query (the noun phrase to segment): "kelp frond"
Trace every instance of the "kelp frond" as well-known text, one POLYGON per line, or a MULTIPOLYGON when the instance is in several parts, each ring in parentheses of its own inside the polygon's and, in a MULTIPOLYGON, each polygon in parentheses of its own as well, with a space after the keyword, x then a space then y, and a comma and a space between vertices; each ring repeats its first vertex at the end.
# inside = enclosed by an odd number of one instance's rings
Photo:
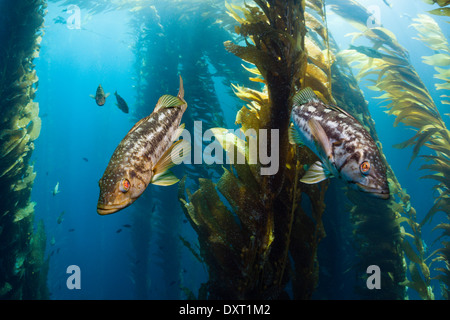
POLYGON ((437 4, 442 8, 438 8, 433 10, 427 11, 430 13, 435 15, 446 16, 450 16, 450 1, 448 0, 424 0, 426 3, 431 4, 437 4))
MULTIPOLYGON (((437 90, 450 90, 450 48, 447 40, 435 20, 429 16, 424 14, 419 14, 417 18, 413 19, 416 23, 411 24, 418 32, 419 37, 417 39, 421 41, 436 53, 431 56, 426 56, 422 57, 424 63, 434 66, 437 73, 434 78, 445 81, 445 83, 436 83, 435 85, 437 90), (445 68, 439 68, 441 67, 447 67, 445 68)), ((449 100, 441 99, 442 104, 450 104, 449 100)), ((450 97, 442 94, 441 98, 448 98, 450 97)))
POLYGON ((305 38, 305 45, 308 55, 308 64, 306 70, 305 81, 305 85, 314 88, 319 93, 319 97, 325 102, 331 104, 335 103, 332 97, 332 92, 331 83, 332 85, 331 69, 332 65, 335 61, 335 57, 333 51, 330 47, 330 38, 327 26, 326 15, 326 11, 324 7, 324 1, 306 1, 306 9, 305 16, 308 32, 305 38))

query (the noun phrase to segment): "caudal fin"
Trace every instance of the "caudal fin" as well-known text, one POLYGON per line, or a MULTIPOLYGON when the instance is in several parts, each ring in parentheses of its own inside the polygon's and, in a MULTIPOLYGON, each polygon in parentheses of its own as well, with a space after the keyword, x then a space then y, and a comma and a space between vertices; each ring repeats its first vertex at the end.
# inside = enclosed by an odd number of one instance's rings
POLYGON ((180 80, 180 84, 178 96, 180 99, 184 101, 184 92, 183 81, 181 75, 179 76, 180 80))
POLYGON ((177 97, 184 102, 185 106, 184 104, 184 109, 183 109, 184 111, 187 107, 187 103, 184 99, 184 90, 183 81, 181 75, 179 76, 180 80, 179 91, 177 97))

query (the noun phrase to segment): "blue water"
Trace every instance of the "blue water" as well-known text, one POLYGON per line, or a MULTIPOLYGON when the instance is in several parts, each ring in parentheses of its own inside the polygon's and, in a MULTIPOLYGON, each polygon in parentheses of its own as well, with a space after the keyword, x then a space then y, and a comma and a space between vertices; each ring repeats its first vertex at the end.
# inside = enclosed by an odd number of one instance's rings
MULTIPOLYGON (((136 208, 161 187, 151 186, 136 204, 113 215, 100 216, 95 212, 99 192, 98 181, 102 175, 115 148, 137 120, 133 115, 136 98, 134 76, 133 31, 129 26, 130 13, 125 10, 89 15, 86 10, 81 10, 81 30, 69 29, 66 25, 54 23, 53 19, 59 16, 66 18, 70 15, 64 11, 65 7, 49 3, 40 57, 35 60, 39 83, 36 99, 39 103, 42 128, 32 156, 37 174, 31 198, 36 202, 36 220, 44 219, 47 236, 47 254, 51 255, 48 283, 52 299, 136 299, 132 274, 134 249, 132 243, 133 222, 132 214, 136 208), (81 290, 69 290, 66 285, 67 276, 66 270, 69 265, 79 265, 81 272, 81 290), (94 93, 99 84, 111 95, 103 107, 99 107, 89 95, 94 93), (125 114, 116 107, 113 94, 115 90, 126 100, 130 108, 130 114, 125 114), (54 196, 52 190, 59 181, 60 193, 54 196), (65 211, 63 223, 58 224, 56 218, 65 211), (132 228, 125 228, 123 224, 131 224, 132 228)), ((389 117, 380 106, 375 94, 362 86, 386 156, 399 181, 410 195, 420 222, 433 204, 432 181, 419 179, 425 174, 417 169, 424 163, 419 158, 407 169, 412 149, 399 150, 391 147, 410 138, 412 131, 400 126, 393 128, 394 117, 389 117)), ((180 242, 179 255, 182 266, 182 275, 173 273, 173 281, 163 275, 162 256, 164 252, 164 236, 155 231, 159 226, 156 218, 151 229, 149 273, 150 281, 148 299, 184 299, 185 295, 178 289, 180 278, 184 285, 196 293, 201 283, 208 279, 205 269, 180 242)), ((414 28, 407 28, 411 21, 406 18, 399 18, 400 13, 407 13, 413 17, 433 8, 420 1, 397 0, 391 10, 381 1, 360 1, 363 5, 376 4, 380 8, 383 25, 395 33, 400 43, 409 50, 414 65, 437 102, 442 93, 434 90, 433 68, 422 63, 421 56, 434 53, 412 37, 416 36, 414 28)), ((227 126, 234 127, 235 109, 241 105, 233 106, 236 101, 221 83, 220 79, 216 79, 217 94, 225 111, 227 126)), ((339 28, 339 17, 329 14, 329 28, 342 49, 347 48, 351 38, 344 36, 350 31, 339 28)), ((171 212, 161 212, 181 221, 178 233, 195 244, 197 235, 184 220, 181 209, 171 212)), ((177 202, 177 187, 170 187, 159 193, 161 202, 177 202)), ((425 226, 423 232, 424 240, 430 245, 438 234, 430 232, 431 226, 425 226)), ((443 18, 434 16, 447 36, 450 29, 443 18)), ((177 94, 178 86, 160 94, 177 94)), ((161 77, 176 78, 178 74, 161 74, 161 77)), ((436 298, 440 297, 438 284, 434 283, 436 298)), ((449 111, 442 106, 437 105, 442 114, 449 111)), ((160 54, 157 47, 149 49, 156 55, 160 54)), ((149 105, 148 114, 153 110, 154 105, 149 105)), ((434 220, 443 218, 442 212, 434 220)))

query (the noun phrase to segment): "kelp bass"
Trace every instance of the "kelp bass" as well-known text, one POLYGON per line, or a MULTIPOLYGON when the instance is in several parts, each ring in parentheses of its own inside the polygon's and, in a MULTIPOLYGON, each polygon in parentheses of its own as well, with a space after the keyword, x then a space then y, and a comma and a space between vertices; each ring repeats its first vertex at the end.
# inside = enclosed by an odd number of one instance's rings
POLYGON ((331 177, 337 177, 347 182, 355 188, 376 197, 383 199, 389 199, 389 189, 386 174, 386 169, 378 149, 371 136, 355 118, 345 111, 338 107, 325 105, 315 94, 310 87, 297 93, 292 100, 294 104, 291 115, 292 126, 289 133, 291 143, 304 144, 321 159, 312 165, 300 181, 309 184, 316 183, 331 177))
POLYGON ((190 144, 181 140, 174 142, 180 135, 185 126, 179 124, 187 106, 184 96, 183 82, 180 76, 180 89, 177 97, 165 95, 160 98, 153 112, 135 124, 115 150, 103 175, 99 182, 100 192, 96 211, 101 215, 114 213, 132 204, 144 191, 150 183, 165 186, 174 184, 179 180, 168 170, 176 163, 180 163, 182 158, 188 155, 190 150, 190 144))

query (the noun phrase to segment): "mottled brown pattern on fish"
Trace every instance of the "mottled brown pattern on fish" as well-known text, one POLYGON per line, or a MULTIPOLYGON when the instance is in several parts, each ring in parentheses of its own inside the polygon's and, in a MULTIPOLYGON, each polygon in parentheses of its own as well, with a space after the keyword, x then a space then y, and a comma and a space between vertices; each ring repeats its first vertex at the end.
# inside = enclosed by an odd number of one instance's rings
POLYGON ((347 172, 353 172, 354 176, 360 175, 359 166, 362 161, 370 161, 371 169, 368 175, 371 180, 372 187, 376 186, 380 190, 388 190, 386 175, 386 168, 379 155, 378 148, 367 130, 352 116, 342 111, 324 104, 317 98, 309 101, 301 105, 294 105, 292 111, 291 118, 304 139, 304 144, 320 157, 324 161, 328 156, 332 162, 331 165, 335 175, 339 176, 345 167, 347 172), (331 146, 331 155, 327 156, 318 144, 312 134, 309 122, 313 118, 323 129, 331 146))
POLYGON ((142 121, 139 126, 132 131, 128 133, 115 150, 106 170, 99 183, 101 189, 106 191, 100 194, 99 203, 108 203, 108 196, 114 194, 117 182, 124 177, 140 180, 145 187, 150 183, 153 173, 153 168, 162 156, 171 146, 175 135, 180 123, 184 111, 182 107, 172 107, 170 108, 163 108, 157 112, 153 113, 142 121))
POLYGON ((181 118, 187 107, 184 95, 183 81, 180 76, 180 87, 177 97, 165 95, 159 99, 154 111, 148 116, 136 123, 119 144, 115 150, 99 183, 100 187, 100 193, 97 205, 97 212, 102 215, 114 213, 132 204, 145 190, 150 182, 159 185, 170 185, 177 182, 177 178, 167 170, 173 165, 170 151, 172 147, 181 149, 181 142, 173 143, 179 134, 181 118))

